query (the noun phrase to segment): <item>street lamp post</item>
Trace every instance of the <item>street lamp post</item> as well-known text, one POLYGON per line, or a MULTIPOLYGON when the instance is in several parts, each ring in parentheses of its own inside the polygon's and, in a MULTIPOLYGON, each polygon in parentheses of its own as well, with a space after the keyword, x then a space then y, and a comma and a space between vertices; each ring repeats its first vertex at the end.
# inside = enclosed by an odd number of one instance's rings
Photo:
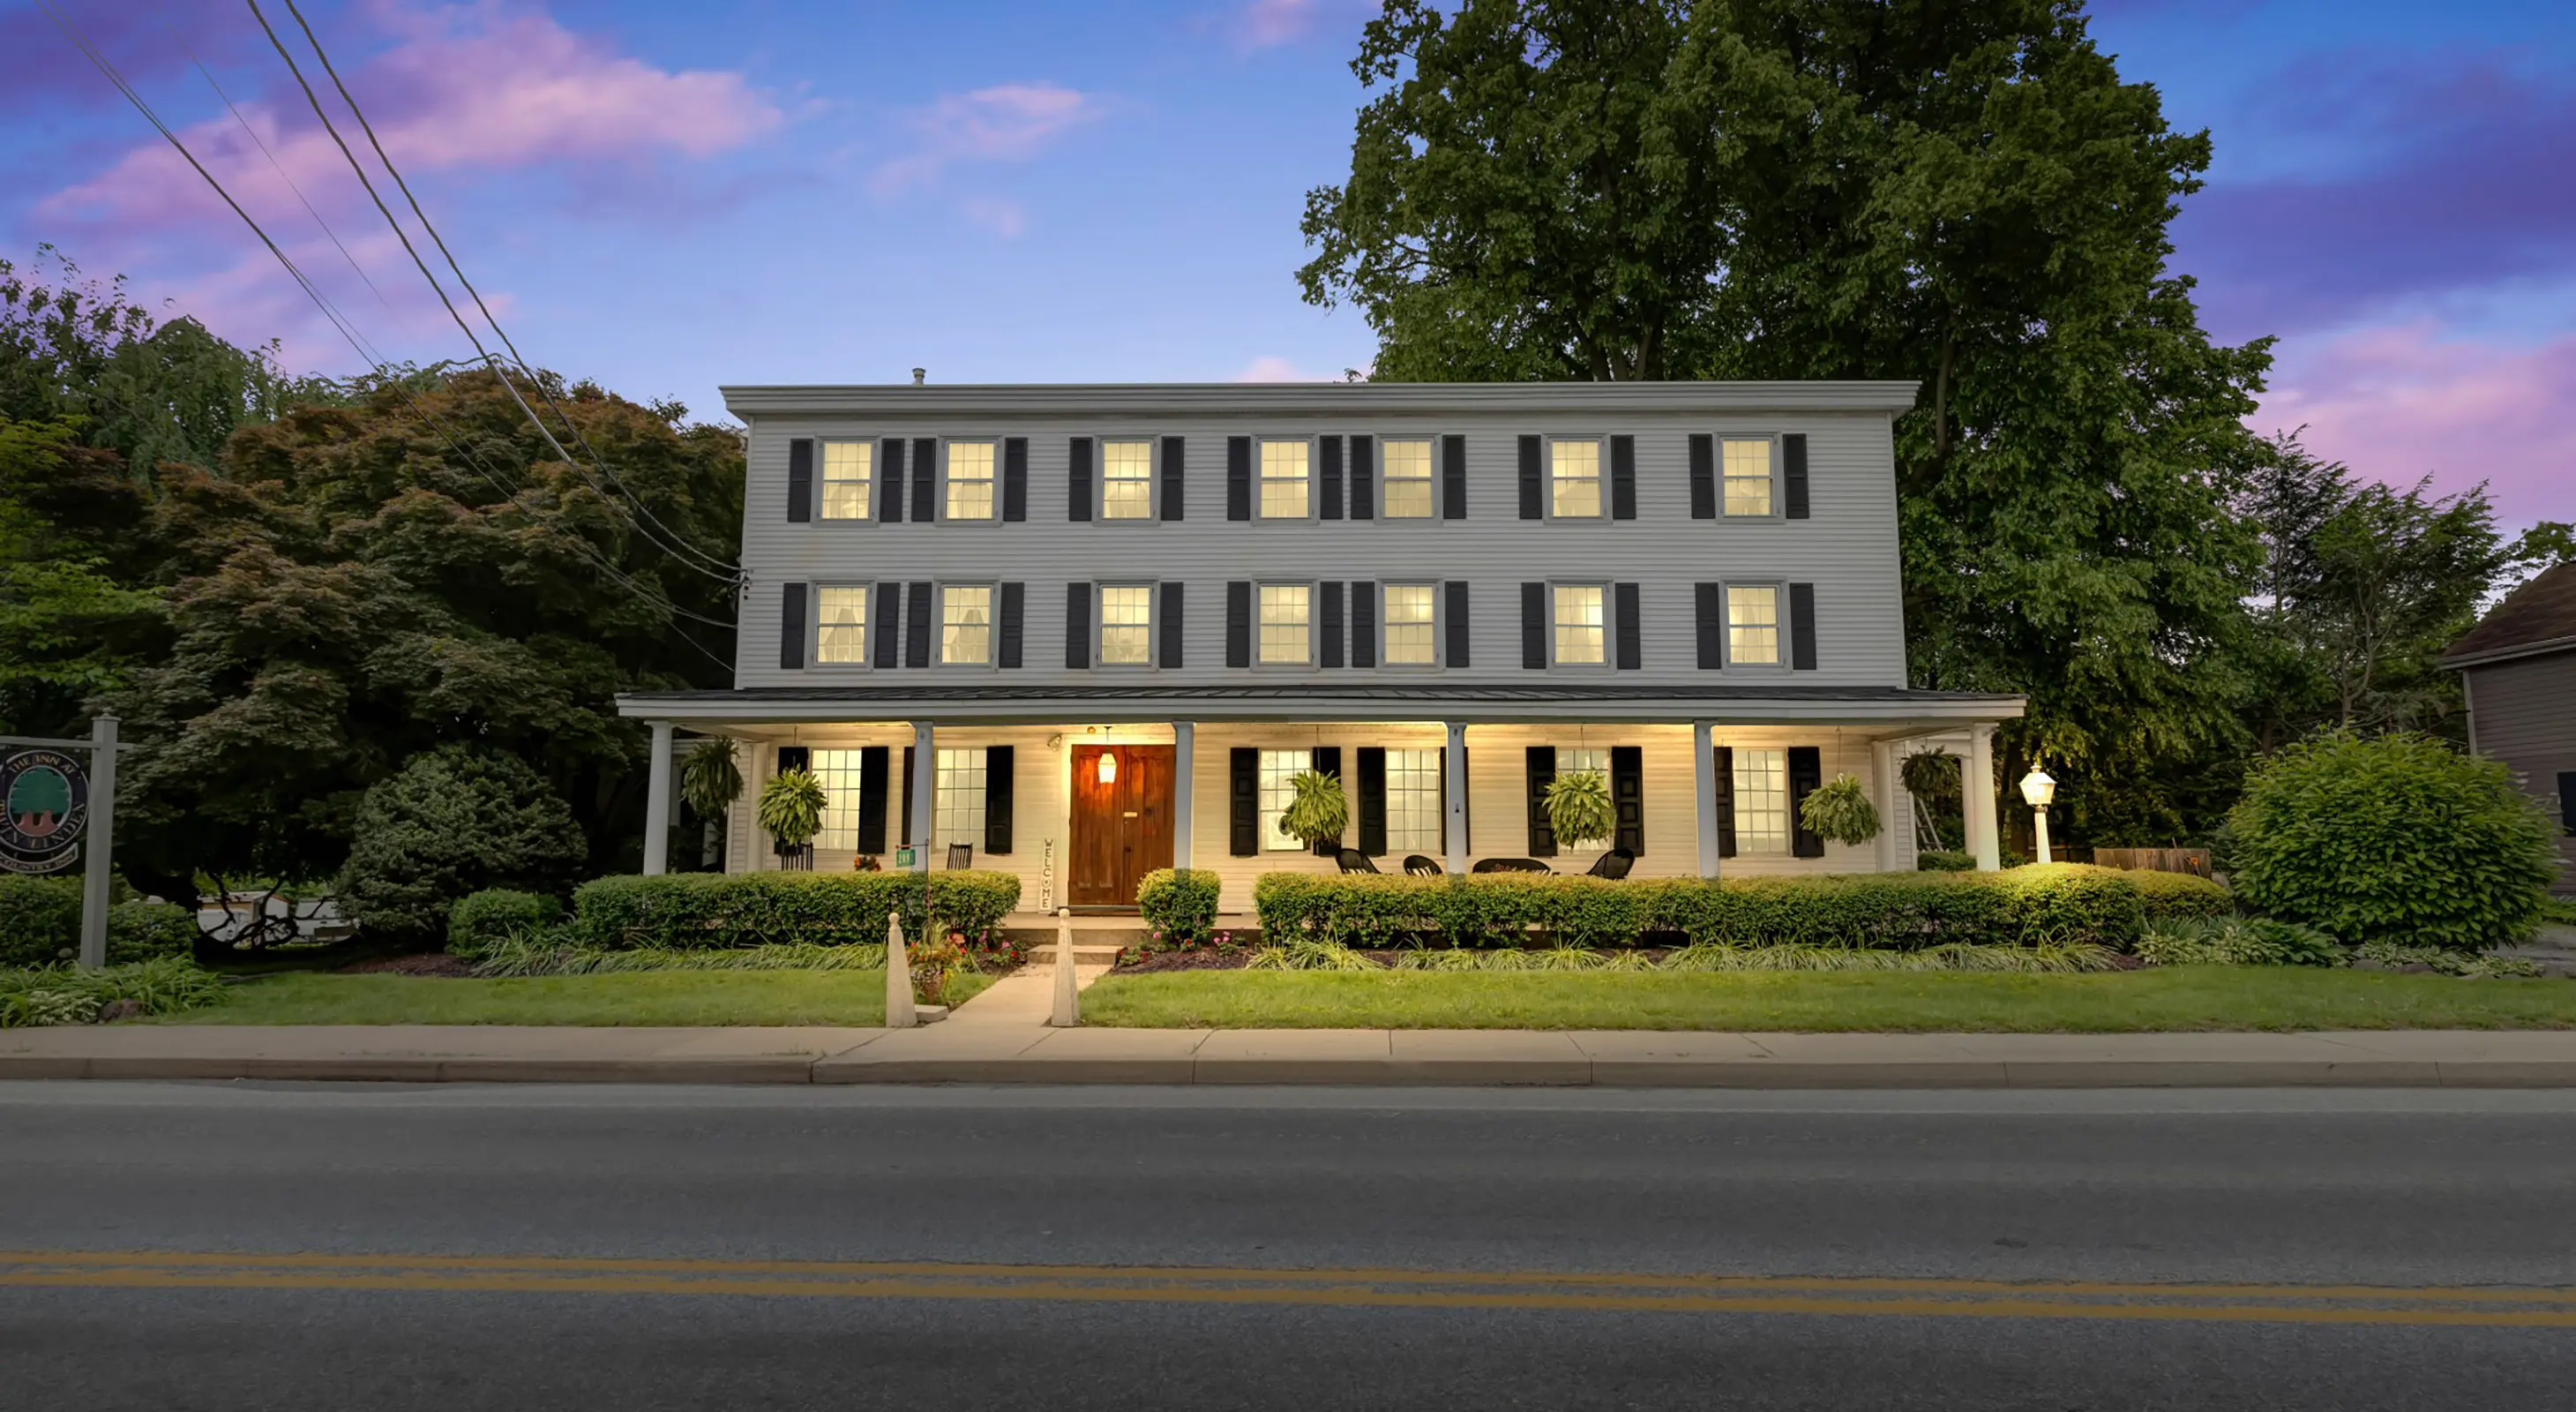
POLYGON ((2043 864, 2053 862, 2047 823, 2047 808, 2053 800, 2056 782, 2035 764, 2032 769, 2020 782, 2020 792, 2034 812, 2035 837, 2037 861, 2043 864))

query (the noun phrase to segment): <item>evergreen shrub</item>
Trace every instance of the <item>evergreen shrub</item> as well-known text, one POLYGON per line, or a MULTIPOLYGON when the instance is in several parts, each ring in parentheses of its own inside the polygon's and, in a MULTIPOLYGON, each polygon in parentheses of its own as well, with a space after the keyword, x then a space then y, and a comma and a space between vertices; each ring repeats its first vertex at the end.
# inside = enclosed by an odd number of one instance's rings
POLYGON ((1166 869, 1150 871, 1139 883, 1137 899, 1142 919, 1150 932, 1159 932, 1164 941, 1173 944, 1204 944, 1213 940, 1221 890, 1219 874, 1206 869, 1166 869))
MULTIPOLYGON (((924 881, 918 873, 816 873, 765 871, 735 874, 702 873, 607 877, 584 884, 575 892, 572 931, 582 945, 599 948, 721 948, 802 943, 837 945, 884 942, 889 916, 901 915, 908 942, 919 938, 924 881)), ((930 873, 928 892, 932 919, 942 933, 958 933, 979 944, 1019 902, 1021 884, 1015 874, 982 870, 955 870, 930 873)))

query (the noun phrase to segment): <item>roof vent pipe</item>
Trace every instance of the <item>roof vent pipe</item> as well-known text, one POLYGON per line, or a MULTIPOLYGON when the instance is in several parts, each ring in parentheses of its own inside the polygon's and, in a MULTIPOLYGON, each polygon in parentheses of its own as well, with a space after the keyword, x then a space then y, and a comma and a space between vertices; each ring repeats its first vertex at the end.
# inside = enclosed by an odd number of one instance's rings
POLYGON ((918 386, 925 384, 926 370, 920 367, 916 367, 911 370, 913 385, 918 386))

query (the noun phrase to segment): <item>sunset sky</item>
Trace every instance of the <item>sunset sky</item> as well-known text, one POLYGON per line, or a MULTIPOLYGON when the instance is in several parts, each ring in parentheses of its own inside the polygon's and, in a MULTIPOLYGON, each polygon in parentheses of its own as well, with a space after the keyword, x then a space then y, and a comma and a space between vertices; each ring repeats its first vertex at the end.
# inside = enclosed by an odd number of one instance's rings
MULTIPOLYGON (((719 382, 897 381, 919 364, 937 381, 1277 379, 1328 376, 1369 361, 1373 340, 1357 317, 1303 305, 1293 284, 1303 192, 1343 176, 1358 85, 1346 66, 1369 6, 1337 0, 871 4, 558 0, 554 3, 305 0, 305 12, 460 261, 530 359, 637 397, 675 396, 712 417, 719 382)), ((2490 485, 2507 522, 2576 517, 2576 6, 2544 0, 2095 0, 2093 32, 2128 77, 2157 84, 2176 127, 2213 129, 2218 160, 2178 224, 2179 268, 2199 278, 2203 319, 2221 339, 2281 338, 2260 429, 2306 424, 2311 447, 2386 480, 2490 485)), ((137 296, 246 343, 279 337, 291 366, 346 373, 363 365, 253 239, 37 8, 0 1, 0 253, 21 264, 50 241, 95 275, 127 272, 137 296)), ((470 351, 341 161, 247 9, 233 0, 62 0, 63 7, 387 358, 427 363, 470 351), (195 65, 200 60, 274 155, 274 168, 195 65), (345 260, 277 170, 282 167, 351 254, 345 260)), ((292 38, 282 0, 261 5, 292 38)))

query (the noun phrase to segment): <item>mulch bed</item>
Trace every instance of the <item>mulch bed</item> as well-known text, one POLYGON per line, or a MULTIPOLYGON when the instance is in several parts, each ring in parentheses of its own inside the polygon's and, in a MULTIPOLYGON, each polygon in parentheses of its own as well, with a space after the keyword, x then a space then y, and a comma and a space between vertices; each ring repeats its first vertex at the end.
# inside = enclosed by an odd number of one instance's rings
MULTIPOLYGON (((1114 969, 1116 974, 1145 974, 1167 972, 1246 969, 1254 953, 1250 948, 1196 948, 1185 951, 1167 951, 1124 957, 1114 969)), ((1409 953, 1404 949, 1361 949, 1359 953, 1384 966, 1393 966, 1399 958, 1409 953)), ((2120 953, 2111 958, 2112 969, 2121 971, 2138 970, 2146 965, 2142 957, 2120 953)), ((1670 948, 1641 948, 1642 953, 1659 965, 1671 954, 1670 948)))
POLYGON ((462 959, 441 953, 384 957, 359 962, 338 968, 337 974, 395 974, 412 976, 465 978, 473 975, 470 965, 462 959))

